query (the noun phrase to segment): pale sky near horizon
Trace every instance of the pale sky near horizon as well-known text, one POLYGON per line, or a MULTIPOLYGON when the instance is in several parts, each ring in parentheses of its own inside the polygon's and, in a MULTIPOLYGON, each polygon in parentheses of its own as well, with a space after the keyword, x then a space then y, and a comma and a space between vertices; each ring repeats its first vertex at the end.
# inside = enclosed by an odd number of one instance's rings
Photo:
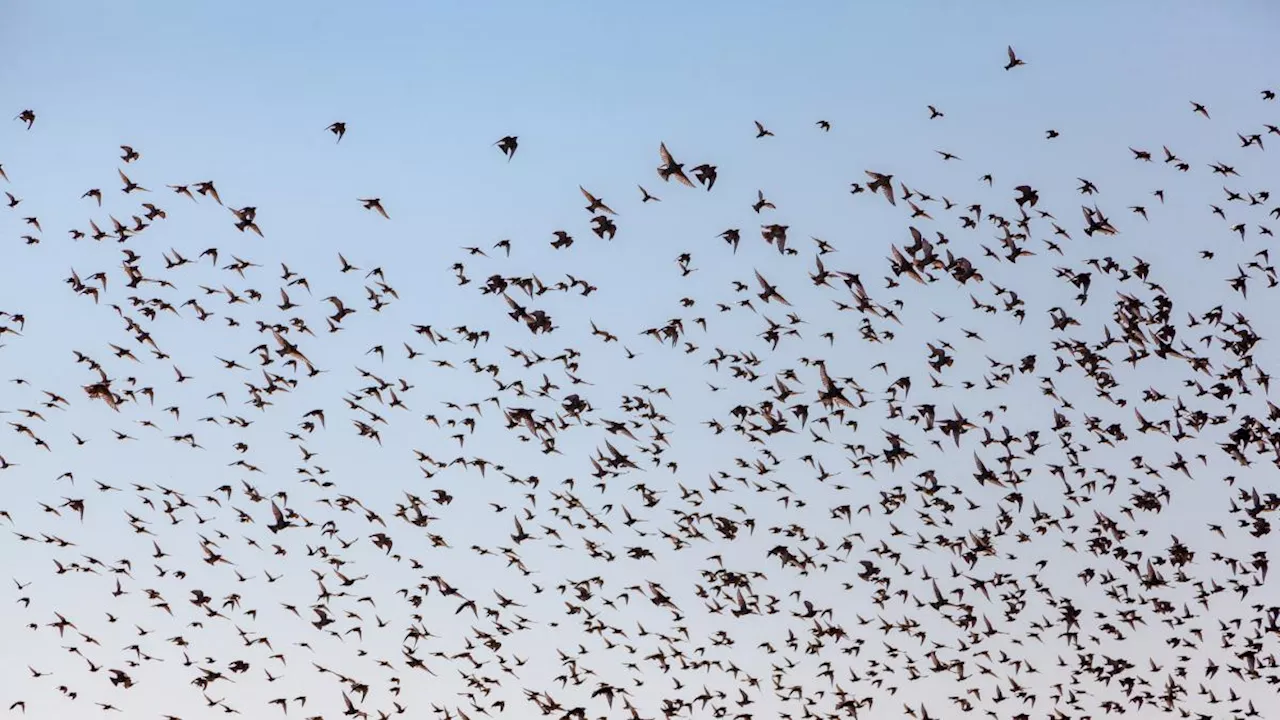
MULTIPOLYGON (((644 3, 124 3, 101 5, 50 1, 1 9, 0 159, 19 207, 0 210, 0 311, 26 314, 22 336, 0 335, 0 409, 49 441, 47 453, 7 426, 0 433, 0 503, 18 533, 66 537, 76 548, 0 538, 4 577, 0 713, 21 698, 28 718, 93 717, 103 701, 134 717, 223 717, 189 685, 196 669, 247 658, 253 670, 208 692, 251 717, 279 716, 267 699, 311 695, 290 717, 340 716, 340 684, 309 669, 309 659, 373 685, 364 710, 462 708, 474 718, 457 671, 474 667, 430 652, 460 653, 496 591, 525 604, 534 628, 504 641, 501 656, 528 660, 516 680, 490 660, 479 673, 503 677, 507 716, 536 712, 521 689, 551 688, 567 707, 587 704, 598 681, 630 686, 641 717, 657 718, 672 677, 623 671, 618 649, 574 628, 557 584, 599 576, 607 582, 590 608, 630 634, 609 641, 655 652, 653 633, 687 632, 704 646, 722 629, 738 641, 707 656, 732 660, 769 687, 770 666, 795 659, 790 683, 831 690, 817 663, 838 663, 835 681, 860 696, 881 693, 871 717, 897 717, 902 700, 951 719, 964 683, 929 676, 913 686, 898 668, 898 697, 854 686, 890 642, 927 668, 929 645, 881 634, 879 622, 931 617, 912 602, 885 610, 845 587, 870 557, 925 602, 933 596, 924 573, 953 584, 948 550, 905 551, 911 578, 869 548, 969 529, 927 527, 915 511, 883 517, 880 493, 912 485, 929 466, 982 505, 964 520, 994 525, 1005 493, 970 481, 979 432, 936 453, 919 437, 910 469, 861 480, 841 444, 881 447, 892 423, 876 405, 834 445, 809 444, 808 429, 768 442, 785 464, 756 482, 790 485, 711 494, 708 478, 760 460, 760 447, 702 424, 763 395, 704 363, 718 349, 759 353, 763 378, 794 367, 796 390, 815 390, 818 374, 799 359, 826 358, 832 376, 857 378, 877 402, 900 375, 916 378, 906 405, 935 402, 939 418, 1008 407, 990 427, 1038 427, 1052 447, 1052 405, 1032 380, 1054 370, 1046 308, 1064 306, 1098 343, 1119 287, 1096 270, 1094 298, 1079 308, 1053 268, 1109 255, 1124 265, 1141 256, 1178 303, 1177 318, 1222 304, 1249 314, 1263 340, 1256 362, 1274 369, 1280 333, 1260 271, 1244 300, 1225 281, 1270 239, 1236 240, 1208 205, 1228 206, 1208 163, 1225 162, 1241 173, 1224 184, 1249 193, 1271 187, 1275 149, 1241 148, 1236 136, 1280 123, 1280 103, 1260 99, 1263 88, 1278 88, 1280 10, 1268 3, 644 3), (515 440, 490 396, 549 415, 569 392, 591 400, 595 419, 622 421, 621 395, 644 395, 637 383, 673 391, 652 399, 672 423, 662 464, 596 489, 587 458, 607 436, 584 428, 565 432, 556 456, 515 440), (1072 238, 1061 259, 1036 240, 1016 266, 979 261, 1000 240, 991 225, 969 234, 935 202, 929 222, 870 194, 848 194, 867 169, 887 172, 917 191, 1014 218, 1013 187, 1029 183, 1072 238), (885 289, 889 244, 908 245, 907 224, 946 233, 995 283, 1018 290, 1032 307, 1023 326, 970 312, 969 292, 950 283, 885 289), (326 371, 262 412, 244 405, 244 383, 259 383, 254 320, 278 322, 280 262, 309 279, 313 292, 289 288, 318 336, 294 340, 326 371), (827 268, 859 273, 875 299, 911 298, 893 343, 862 343, 856 313, 841 313, 806 277, 814 269, 812 236, 832 243, 827 268), (573 275, 600 287, 592 295, 511 296, 552 313, 557 332, 535 338, 477 289, 492 274, 535 274, 549 286, 573 275), (766 573, 758 594, 780 599, 777 617, 710 616, 695 591, 713 553, 734 570, 766 573), (320 541, 365 579, 345 589, 378 603, 333 602, 343 632, 360 612, 364 639, 326 637, 310 628, 320 541), (747 542, 696 544, 676 554, 659 532, 672 530, 685 487, 705 493, 704 513, 758 519, 747 542), (482 605, 476 618, 433 591, 419 611, 440 640, 420 651, 437 678, 403 667, 400 642, 414 611, 398 594, 436 573, 482 605), (793 522, 827 541, 863 534, 849 563, 801 578, 764 554, 793 522), (1015 389, 928 388, 925 342, 953 342, 956 380, 1039 351, 1039 367, 1015 389), (382 448, 354 435, 344 395, 369 384, 354 368, 417 386, 399 393, 409 410, 383 407, 382 448), (129 296, 190 299, 244 324, 197 323, 190 307, 143 322, 170 358, 157 360, 124 329, 121 314, 143 319, 129 296), (807 658, 797 589, 867 643, 856 660, 833 647, 807 658), (155 386, 158 398, 115 413, 80 390, 94 378, 71 351, 99 358, 118 385, 155 386), (139 214, 138 202, 155 202, 169 216, 126 244, 69 239, 67 230, 139 214), (290 509, 340 530, 264 532, 270 511, 240 494, 241 480, 287 496, 290 509), (711 162, 721 173, 713 192, 665 183, 654 173, 662 141, 686 167, 711 162), (164 186, 214 180, 227 207, 255 206, 264 238, 235 232, 232 215, 205 197, 195 204, 164 186), (795 306, 717 311, 756 270, 776 283, 795 306), (412 449, 442 460, 483 457, 518 477, 539 476, 537 491, 457 466, 424 477, 412 449), (341 493, 359 498, 385 518, 405 562, 391 561, 366 538, 381 529, 330 504, 341 493), (426 531, 393 519, 396 504, 439 487, 455 496, 426 531), (1091 179, 1120 236, 1084 238, 1077 178, 1091 179), (528 492, 538 497, 523 577, 501 557, 528 492), (95 667, 122 668, 135 642, 156 661, 129 670, 139 687, 124 692, 64 648, 76 642, 95 667), (572 476, 575 494, 611 527, 574 530, 551 512, 572 476), (259 618, 207 619, 187 601, 197 586, 217 601, 238 592, 259 618), (462 447, 423 417, 463 418, 442 403, 482 403, 477 430, 462 447), (607 243, 591 234, 580 184, 617 210, 618 237, 607 243), (122 288, 121 247, 143 254, 146 274, 173 279, 179 289, 122 288), (111 574, 54 573, 83 555, 135 564, 119 598, 111 574), (504 346, 555 356, 570 346, 583 352, 577 386, 558 362, 526 368, 504 346), (561 657, 580 643, 590 651, 581 665, 611 676, 560 689, 561 657), (490 342, 435 347, 411 327, 489 329, 490 342), (759 336, 766 317, 783 322, 792 310, 808 322, 774 354, 759 336), (225 501, 166 519, 160 486, 225 501), (630 590, 650 579, 682 602, 678 623, 630 590), (315 407, 327 410, 327 427, 306 436, 307 461, 286 435, 315 407), (259 264, 242 279, 197 259, 206 247, 259 264), (763 222, 788 223, 797 257, 782 257, 758 235, 763 222), (684 317, 688 355, 639 333, 684 317), (100 305, 71 293, 64 278, 110 273, 100 305), (366 299, 377 266, 401 296, 375 314, 366 299), (233 307, 198 286, 262 291, 262 308, 233 307), (323 332, 331 294, 357 309, 341 334, 323 332), (198 542, 218 532, 232 568, 205 566, 198 542), (234 627, 270 636, 287 667, 233 633, 234 627), (520 377, 532 395, 548 373, 553 398, 517 398, 500 385, 520 377), (841 474, 822 486, 800 457, 809 452, 841 474), (56 610, 101 644, 56 636, 56 610), (333 488, 303 485, 295 467, 320 464, 333 488), (166 272, 159 254, 174 249, 201 265, 166 272), (876 509, 847 523, 830 515, 840 503, 876 509), (498 382, 466 368, 470 357, 503 367, 498 382), (582 536, 620 556, 609 564, 587 556, 582 536), (1161 162, 1166 145, 1194 166, 1186 175, 1161 162), (198 421, 206 415, 253 419, 245 430, 198 421), (664 493, 662 505, 644 509, 636 482, 664 493), (118 168, 151 193, 121 196, 118 168), (131 532, 124 512, 145 516, 155 537, 131 532), (492 143, 517 134, 520 149, 507 162, 492 143), (40 245, 23 245, 27 216, 40 218, 40 245), (360 209, 363 197, 380 197, 390 221, 360 209), (743 232, 736 255, 716 236, 731 226, 743 232), (40 408, 45 389, 68 398, 68 409, 40 408), (795 626, 800 650, 785 651, 781 622, 795 626), (112 357, 109 342, 134 349, 139 365, 112 357), (576 238, 569 251, 548 247, 556 229, 576 238), (86 499, 85 520, 61 507, 66 498, 86 499), (590 335, 590 322, 621 337, 609 345, 590 335), (29 107, 38 115, 32 130, 10 118, 29 107), (685 251, 697 272, 683 278, 674 259, 685 251), (658 560, 627 559, 631 546, 651 548, 658 560), (1005 72, 1007 44, 1028 64, 1005 72), (349 125, 340 144, 324 129, 335 120, 349 125), (194 431, 205 451, 169 441, 194 431), (153 608, 147 589, 160 593, 175 615, 153 608), (244 362, 243 378, 226 370, 216 357, 244 362), (778 208, 752 212, 758 189, 778 208), (452 263, 463 262, 471 284, 458 286, 452 263), (1154 164, 1135 162, 1129 147, 1153 152, 1154 164), (139 150, 138 162, 121 163, 119 145, 139 150), (623 527, 621 506, 648 523, 623 527), (399 699, 386 691, 393 674, 406 686, 399 699), (340 275, 338 252, 362 270, 340 275), (1209 246, 1221 255, 1212 266, 1196 259, 1209 246), (129 488, 149 485, 150 509, 129 488), (663 200, 642 205, 638 184, 663 200), (561 526, 563 550, 543 531, 561 526), (240 457, 266 472, 227 466, 240 457), (100 187, 103 208, 81 194, 100 187), (776 133, 757 140, 753 120, 776 133), (102 494, 94 479, 125 490, 102 494), (453 547, 431 548, 428 531, 453 547), (425 357, 405 359, 404 341, 425 357)), ((1119 518, 1136 487, 1176 486, 1175 500, 1161 515, 1141 514, 1127 527, 1150 531, 1133 545, 1159 554, 1177 534, 1211 573, 1210 552, 1244 557, 1268 545, 1239 529, 1225 510, 1240 487, 1276 491, 1270 463, 1238 468, 1208 439, 1183 444, 1139 435, 1129 445, 1093 450, 1084 465, 1119 474, 1120 488, 1067 519, 1060 482, 1040 469, 1023 490, 1027 502, 1082 530, 1074 553, 1053 533, 1007 544, 987 571, 1026 577, 1043 558, 1057 593, 1094 559, 1082 547, 1095 508, 1119 518), (1130 461, 1139 454, 1163 470, 1176 451, 1194 461, 1195 481, 1168 470, 1151 482, 1130 461)), ((1002 705, 1000 717, 1045 716, 1060 646, 1056 625, 1018 650, 1041 674, 1017 680, 1042 694, 1036 708, 1002 705)), ((1195 653, 1162 647, 1164 624, 1152 617, 1125 641, 1105 639, 1101 649, 1141 660, 1195 653)), ((1147 385, 1180 392, 1184 365, 1116 366, 1133 407, 1147 385)), ((1058 380, 1077 410, 1132 424, 1132 411, 1090 405, 1094 388, 1077 376, 1058 380)), ((1036 611, 1009 626, 1020 641, 1042 616, 1057 622, 1047 594, 1028 591, 1036 611)), ((686 699, 705 685, 738 695, 731 678, 685 670, 686 699)), ((1096 582, 1072 598, 1087 615, 1115 607, 1096 582)), ((800 712, 762 691, 747 713, 800 712)), ((952 645, 962 633, 932 617, 929 638, 952 645)), ((1237 398, 1243 412, 1266 416, 1265 397, 1237 398)), ((1271 585, 1230 608, 1278 598, 1271 585)), ((1266 687, 1239 683, 1239 695, 1261 701, 1266 687)), ((1218 631, 1206 613, 1205 652, 1218 631)), ((1158 695, 1169 670, 1149 673, 1158 695)))

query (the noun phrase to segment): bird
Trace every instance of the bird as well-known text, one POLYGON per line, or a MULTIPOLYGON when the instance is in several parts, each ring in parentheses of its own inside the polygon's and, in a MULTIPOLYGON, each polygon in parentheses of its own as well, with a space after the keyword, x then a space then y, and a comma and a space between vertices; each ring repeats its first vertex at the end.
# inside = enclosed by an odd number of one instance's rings
POLYGON ((673 177, 680 182, 692 188, 692 183, 683 171, 683 164, 677 163, 667 149, 664 142, 660 144, 659 152, 662 159, 662 164, 658 168, 658 174, 664 181, 668 181, 673 177))
POLYGON ((383 206, 380 198, 362 198, 357 201, 363 204, 364 209, 376 211, 385 218, 389 220, 389 216, 383 206))
POLYGON ((593 214, 604 213, 602 214, 612 215, 616 214, 612 209, 581 186, 578 187, 583 196, 587 199, 588 203, 586 207, 587 212, 593 214))
POLYGON ((775 205, 767 200, 764 195, 762 190, 757 192, 757 200, 752 206, 754 211, 758 214, 764 209, 776 209, 775 205))
POLYGON ((122 192, 126 194, 139 191, 142 192, 148 192, 148 190, 135 183, 126 175, 122 171, 118 170, 119 176, 123 185, 122 192))
POLYGON ((325 129, 336 137, 335 144, 341 142, 346 132, 346 122, 333 122, 325 129))
POLYGON ((718 170, 716 166, 703 163, 691 169, 696 180, 705 187, 708 192, 713 188, 718 176, 718 170))
MULTIPOLYGON (((220 206, 222 203, 219 194, 212 181, 206 181, 193 184, 196 192, 202 196, 211 196, 220 206)), ((174 188, 177 193, 191 195, 186 190, 185 186, 169 186, 174 188)))
POLYGON ((508 161, 512 159, 518 147, 518 136, 507 135, 501 138, 495 144, 503 154, 507 157, 508 161))
POLYGON ((1008 63, 1003 67, 1007 71, 1019 66, 1024 66, 1026 63, 1017 56, 1012 46, 1007 46, 1008 63))
POLYGON ((1015 200, 1019 207, 1026 205, 1035 206, 1039 200, 1039 193, 1028 185, 1019 185, 1014 190, 1020 194, 1015 200))
POLYGON ((893 175, 884 174, 868 170, 865 172, 871 182, 868 183, 867 187, 872 193, 881 192, 891 205, 896 205, 896 201, 892 187, 893 175))

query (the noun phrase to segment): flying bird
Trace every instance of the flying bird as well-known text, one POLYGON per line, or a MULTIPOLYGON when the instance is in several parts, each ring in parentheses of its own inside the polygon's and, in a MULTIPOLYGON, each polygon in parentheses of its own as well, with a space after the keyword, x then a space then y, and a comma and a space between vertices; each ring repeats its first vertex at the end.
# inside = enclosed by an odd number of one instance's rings
POLYGON ((1012 46, 1007 46, 1008 63, 1003 67, 1007 71, 1019 66, 1024 66, 1026 63, 1017 56, 1012 46))
POLYGON ((385 218, 389 220, 389 216, 383 206, 380 198, 362 198, 357 201, 363 204, 364 209, 376 211, 385 218))
POLYGON ((507 157, 508 161, 512 159, 518 147, 518 137, 509 135, 498 140, 495 144, 503 154, 507 157))

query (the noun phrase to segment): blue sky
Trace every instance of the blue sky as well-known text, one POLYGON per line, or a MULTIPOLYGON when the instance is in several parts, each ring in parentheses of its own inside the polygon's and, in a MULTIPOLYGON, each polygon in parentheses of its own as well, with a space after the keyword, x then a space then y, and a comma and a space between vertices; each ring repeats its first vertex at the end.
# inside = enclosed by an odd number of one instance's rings
MULTIPOLYGON (((1267 187, 1266 154, 1239 148, 1234 134, 1278 122, 1277 105, 1262 105, 1258 91, 1276 86, 1275 9, 1266 3, 29 3, 4 11, 1 79, 10 116, 30 107, 39 117, 30 132, 15 121, 0 127, 0 160, 23 204, 1 216, 0 310, 26 312, 22 338, 6 337, 0 407, 14 413, 54 389, 74 402, 42 424, 53 454, 7 433, 6 500, 21 532, 54 532, 107 559, 128 556, 145 567, 151 538, 130 536, 123 512, 140 512, 132 493, 106 498, 90 480, 182 487, 193 499, 226 483, 287 491, 299 513, 342 523, 341 537, 368 536, 359 518, 318 502, 327 491, 298 484, 295 444, 283 435, 318 405, 330 412, 328 428, 305 443, 337 485, 390 517, 404 492, 455 494, 436 529, 455 547, 435 553, 417 536, 403 546, 479 600, 492 575, 549 619, 562 605, 553 587, 565 578, 607 576, 611 595, 643 577, 686 591, 715 549, 698 547, 652 565, 604 564, 540 541, 526 551, 548 594, 537 600, 497 562, 482 567, 468 546, 507 544, 511 511, 495 514, 487 503, 519 508, 528 489, 454 468, 424 479, 410 448, 444 459, 482 456, 546 483, 538 493, 543 509, 556 482, 578 478, 577 494, 638 512, 637 480, 677 496, 758 450, 728 436, 711 436, 699 423, 755 396, 700 363, 714 347, 760 351, 761 318, 742 311, 723 314, 714 305, 756 269, 778 284, 810 325, 761 371, 795 367, 810 388, 817 378, 795 358, 825 356, 876 393, 901 373, 867 369, 913 363, 920 395, 922 345, 943 334, 928 311, 985 337, 985 346, 962 345, 954 373, 981 374, 989 356, 1009 361, 1053 338, 1042 310, 1073 301, 1058 284, 1023 281, 1022 270, 993 267, 988 279, 1019 284, 1036 310, 1023 327, 963 314, 968 301, 954 286, 918 288, 898 339, 876 347, 857 341, 857 325, 810 286, 812 235, 835 244, 828 267, 861 273, 874 297, 894 297, 882 288, 889 243, 907 244, 905 214, 868 195, 850 197, 849 182, 865 182, 864 168, 893 173, 910 187, 1008 213, 1013 186, 1035 185, 1077 243, 1063 263, 1141 255, 1188 308, 1238 302, 1223 282, 1257 238, 1205 271, 1194 251, 1232 237, 1204 206, 1222 200, 1206 164, 1225 161, 1241 171, 1240 187, 1267 187), (111 375, 158 388, 158 405, 117 414, 87 401, 78 388, 91 377, 71 362, 73 349, 107 362, 107 343, 127 344, 111 301, 133 314, 119 279, 119 246, 67 239, 67 229, 129 216, 137 205, 118 193, 117 167, 150 190, 169 215, 134 246, 158 274, 161 252, 176 247, 190 260, 208 247, 261 264, 243 280, 208 267, 192 268, 172 297, 228 312, 195 286, 225 283, 276 304, 279 262, 310 278, 313 295, 290 289, 320 335, 302 345, 327 372, 291 395, 275 395, 270 413, 228 403, 225 413, 256 420, 243 432, 194 420, 218 411, 214 390, 242 400, 242 383, 215 356, 253 359, 252 319, 275 311, 238 311, 246 327, 193 323, 189 311, 153 323, 169 361, 111 362, 111 375), (598 432, 568 435, 562 458, 515 443, 491 409, 462 450, 420 418, 453 416, 442 404, 501 394, 489 378, 465 370, 466 358, 501 364, 534 388, 545 370, 560 387, 590 397, 604 419, 636 382, 671 387, 674 478, 662 469, 597 493, 584 458, 598 444, 598 432), (549 294, 546 306, 562 328, 534 340, 475 290, 491 272, 584 277, 601 289, 587 299, 549 294), (356 366, 419 386, 402 399, 412 408, 385 429, 381 451, 351 434, 341 395, 364 385, 356 366), (1096 181, 1109 214, 1123 228, 1116 243, 1081 238, 1075 187, 1080 176, 1096 181), (255 205, 265 238, 236 233, 226 210, 173 195, 164 186, 214 180, 227 206, 255 205), (654 173, 663 141, 686 166, 712 162, 721 178, 711 193, 664 183, 654 173), (533 347, 549 357, 572 345, 584 352, 581 389, 547 366, 524 371, 501 349, 533 347), (676 317, 706 316, 714 330, 690 336, 698 354, 662 348, 638 332, 676 317), (410 333, 412 323, 493 331, 483 347, 436 348, 410 333), (590 233, 581 184, 618 210, 619 236, 600 242, 590 233), (61 283, 70 271, 112 273, 110 290, 96 309, 61 283), (375 315, 363 301, 368 269, 384 270, 403 298, 375 315), (1195 174, 1135 163, 1128 149, 1170 147, 1195 165, 1195 174), (758 224, 788 222, 800 257, 781 258, 758 235, 758 224), (332 293, 359 310, 346 331, 320 333, 332 293), (65 497, 89 497, 84 527, 39 511, 65 497), (188 450, 136 422, 198 432, 207 452, 188 450), (636 360, 589 336, 589 321, 620 335, 636 360), (21 246, 22 217, 39 216, 42 242, 21 246), (402 340, 458 369, 404 359, 402 340), (758 189, 779 207, 770 221, 749 209, 758 189), (381 197, 391 220, 362 211, 356 198, 381 197), (491 146, 510 133, 521 139, 513 161, 491 146), (243 456, 270 472, 246 476, 226 465, 243 456), (716 236, 730 226, 743 230, 735 256, 716 236), (577 240, 569 252, 547 246, 557 229, 577 240), (697 273, 682 279, 674 259, 690 251, 697 273), (109 198, 101 211, 80 195, 100 187, 109 198), (449 266, 464 261, 471 285, 458 287, 449 266), (127 168, 117 160, 122 143, 143 157, 127 168), (1006 44, 1028 65, 1004 72, 1006 44), (337 144, 324 127, 340 119, 349 133, 337 144), (111 429, 144 438, 132 445, 111 440, 111 429), (1152 210, 1148 224, 1125 208, 1140 203, 1152 210), (183 406, 183 420, 169 423, 163 405, 183 406), (340 275, 337 253, 364 270, 340 275), (663 199, 641 205, 637 183, 663 199), (1207 105, 1212 120, 1191 113, 1190 101, 1207 105), (170 365, 196 379, 175 385, 170 365), (459 250, 478 245, 490 258, 469 257, 459 250), (491 246, 512 239, 511 260, 491 246), (757 141, 753 121, 777 134, 757 141)), ((102 599, 110 580, 52 574, 52 556, 40 545, 0 540, 4 568, 25 584, 44 625, 55 608, 102 640, 102 659, 137 640, 131 624, 192 636, 193 648, 223 662, 247 653, 229 629, 187 628, 146 609, 136 594, 151 586, 188 613, 190 587, 243 592, 279 646, 308 639, 308 629, 274 607, 279 596, 312 602, 314 559, 260 558, 233 537, 260 535, 266 506, 254 505, 257 526, 236 524, 230 505, 209 525, 156 527, 166 551, 192 562, 190 582, 135 574, 134 596, 102 599), (201 565, 197 537, 221 528, 250 582, 201 565), (105 625, 98 612, 111 601, 121 622, 105 625)), ((0 671, 23 678, 28 664, 83 686, 84 701, 106 698, 141 717, 209 713, 173 646, 147 646, 167 661, 134 672, 151 689, 120 695, 99 676, 83 681, 81 666, 45 627, 33 635, 22 620, 0 628, 0 671)), ((906 519, 866 518, 837 528, 826 509, 854 498, 875 505, 882 490, 915 481, 884 474, 849 492, 786 476, 811 505, 784 511, 771 493, 714 499, 715 513, 739 503, 759 518, 761 538, 723 551, 727 561, 770 574, 774 595, 789 581, 788 571, 759 565, 765 528, 800 521, 829 533, 859 531, 873 544, 906 519)), ((375 612, 402 627, 412 612, 390 602, 397 590, 420 581, 364 541, 343 552, 370 595, 390 601, 375 612)), ((1152 548, 1173 533, 1211 545, 1201 501, 1219 508, 1221 483, 1188 483, 1181 506, 1149 519, 1152 548)), ((1009 424, 1043 422, 1047 405, 1024 390, 932 393, 941 412, 954 401, 971 418, 996 402, 1010 406, 1009 424)), ((769 623, 689 615, 693 634, 737 633, 746 665, 765 683, 774 657, 745 657, 760 642, 778 642, 769 623)), ((865 597, 841 591, 854 567, 809 578, 811 597, 842 609, 845 628, 879 612, 865 597)), ((292 656, 286 681, 328 713, 340 702, 337 688, 292 656)), ((352 658, 352 645, 319 640, 316 661, 359 677, 384 677, 366 658, 352 658)), ((442 679, 404 696, 422 702, 456 705, 457 676, 443 659, 431 660, 442 679)), ((255 715, 279 688, 252 676, 222 695, 255 715)), ((540 659, 569 630, 539 626, 503 654, 540 659)), ((433 594, 427 621, 456 652, 467 627, 433 594)), ((79 708, 33 682, 20 693, 40 718, 79 708)), ((1139 385, 1179 382, 1182 371, 1156 368, 1124 376, 1139 385)), ((1098 449, 1095 463, 1125 473, 1133 448, 1098 449)), ((937 715, 954 689, 942 682, 915 690, 937 715)), ((967 483, 972 447, 957 450, 941 466, 967 483)), ((1025 491, 1063 509, 1053 478, 1038 478, 1025 491)), ((1070 311, 1087 324, 1106 320, 1110 297, 1070 311)), ((372 636, 365 645, 373 656, 396 656, 397 634, 372 636)), ((667 619, 653 608, 618 605, 653 629, 667 619)), ((854 442, 878 442, 881 418, 865 416, 854 442)), ((1063 574, 1088 560, 1041 546, 1063 574)), ((668 678, 645 677, 651 717, 668 678)), ((950 562, 940 549, 918 564, 937 576, 950 562)), ((1141 439, 1138 453, 1170 457, 1171 445, 1141 439)), ((986 507, 977 521, 990 522, 1001 493, 976 494, 986 507)), ((777 442, 779 457, 806 453, 804 439, 777 442)), ((316 541, 281 536, 290 558, 316 541)), ((615 550, 656 538, 596 538, 615 550)), ((1044 254, 1027 263, 1048 277, 1057 261, 1044 254)), ((526 687, 560 672, 531 666, 526 687)), ((1217 456, 1205 476, 1238 472, 1217 456)), ((1046 671, 1055 651, 1025 650, 1046 671)), ((995 235, 965 239, 973 257, 995 235)), ((1131 642, 1160 653, 1158 633, 1131 642)))

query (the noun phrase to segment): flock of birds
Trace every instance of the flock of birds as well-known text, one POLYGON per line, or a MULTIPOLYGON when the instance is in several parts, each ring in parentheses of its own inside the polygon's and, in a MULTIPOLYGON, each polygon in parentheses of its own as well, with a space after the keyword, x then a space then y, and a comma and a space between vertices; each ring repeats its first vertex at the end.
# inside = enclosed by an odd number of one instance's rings
MULTIPOLYGON (((803 236, 763 189, 743 201, 760 228, 730 227, 695 253, 741 276, 726 288, 699 281, 693 251, 680 253, 666 282, 686 293, 656 324, 621 329, 586 311, 607 289, 529 260, 574 253, 576 229, 548 231, 550 249, 511 239, 462 249, 448 270, 471 303, 492 310, 493 325, 455 325, 446 306, 412 306, 422 321, 394 328, 382 321, 413 294, 366 246, 338 255, 327 277, 301 275, 250 206, 223 205, 234 188, 149 177, 143 153, 122 145, 116 187, 89 188, 79 198, 92 217, 61 236, 25 210, 22 167, 0 167, 8 210, 24 231, 3 253, 60 252, 70 259, 62 293, 116 339, 45 358, 47 377, 5 377, 0 479, 10 489, 0 506, 3 558, 24 558, 6 593, 4 652, 55 650, 0 686, 4 709, 36 716, 263 717, 473 720, 517 713, 565 720, 682 718, 1089 718, 1129 712, 1203 719, 1264 717, 1280 695, 1280 594, 1266 581, 1280 503, 1280 407, 1271 403, 1259 321, 1280 281, 1268 251, 1280 209, 1259 179, 1234 169, 1280 130, 1272 124, 1225 132, 1204 104, 1191 103, 1205 130, 1237 137, 1215 159, 1131 146, 1133 161, 1151 164, 1152 187, 1131 189, 1079 177, 1077 199, 986 175, 950 194, 876 167, 850 185, 850 202, 900 217, 880 268, 844 266, 836 243, 803 236), (1218 215, 1219 237, 1145 244, 1141 227, 1169 202, 1218 215), (158 248, 151 239, 173 213, 225 219, 240 232, 219 245, 158 248), (141 457, 179 449, 219 479, 212 485, 142 466, 141 457), (1206 201, 1180 193, 1191 177, 1219 175, 1224 192, 1206 201), (1160 273, 1177 253, 1202 263, 1204 282, 1160 273), (380 344, 350 348, 352 326, 376 328, 380 344), (743 264, 750 243, 770 246, 767 267, 743 264), (647 379, 663 363, 678 368, 680 387, 647 379), (55 478, 30 472, 48 462, 66 470, 55 478), (891 347, 913 361, 875 361, 891 347), (712 466, 693 477, 681 464, 712 466)), ((623 216, 655 209, 669 193, 715 192, 719 168, 662 143, 627 206, 579 186, 595 242, 627 241, 623 216)), ((61 322, 0 288, 0 363, 33 333, 61 322)), ((395 222, 396 208, 371 195, 349 201, 377 222, 395 222)), ((521 139, 512 134, 494 143, 508 163, 519 163, 521 139)), ((786 133, 755 122, 756 142, 784 142, 786 133)), ((35 110, 16 115, 24 133, 42 130, 35 110)), ((350 127, 338 121, 327 127, 342 153, 350 127)), ((1005 71, 1034 72, 1010 47, 1005 71)))

